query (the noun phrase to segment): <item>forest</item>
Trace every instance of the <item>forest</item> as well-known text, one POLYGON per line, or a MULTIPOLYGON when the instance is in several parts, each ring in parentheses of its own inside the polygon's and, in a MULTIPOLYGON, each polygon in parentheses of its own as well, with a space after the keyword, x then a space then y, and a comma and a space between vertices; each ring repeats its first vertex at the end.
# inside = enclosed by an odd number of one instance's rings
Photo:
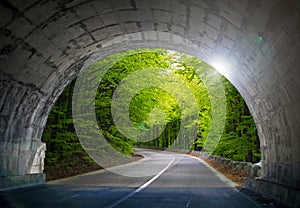
MULTIPOLYGON (((134 155, 134 147, 139 146, 164 149, 169 148, 184 148, 190 150, 206 151, 206 144, 210 136, 217 137, 209 131, 214 128, 216 117, 215 107, 211 102, 214 96, 207 86, 216 86, 215 80, 210 76, 219 73, 206 63, 194 57, 177 52, 160 49, 140 49, 132 51, 123 52, 122 57, 112 64, 101 80, 97 88, 94 103, 97 124, 108 145, 117 151, 129 157, 134 155), (117 95, 121 95, 126 101, 121 102, 117 95), (122 129, 121 124, 131 123, 122 129), (113 97, 120 101, 114 103, 113 97), (188 137, 186 132, 191 132, 188 137), (126 107, 126 111, 121 110, 126 107)), ((63 171, 62 175, 69 175, 76 174, 76 169, 84 169, 88 171, 98 169, 99 165, 90 158, 79 139, 75 130, 72 109, 73 94, 76 78, 66 87, 56 102, 49 114, 42 140, 47 146, 45 162, 45 172, 50 176, 63 171)), ((212 153, 229 159, 257 163, 260 159, 260 146, 255 124, 247 106, 242 97, 232 84, 224 77, 219 75, 224 90, 226 109, 224 120, 224 126, 217 144, 212 153)), ((99 70, 105 65, 107 58, 93 63, 89 68, 99 70)), ((93 151, 101 151, 105 148, 94 147, 93 151)), ((111 59, 118 56, 117 54, 109 58, 111 59)))

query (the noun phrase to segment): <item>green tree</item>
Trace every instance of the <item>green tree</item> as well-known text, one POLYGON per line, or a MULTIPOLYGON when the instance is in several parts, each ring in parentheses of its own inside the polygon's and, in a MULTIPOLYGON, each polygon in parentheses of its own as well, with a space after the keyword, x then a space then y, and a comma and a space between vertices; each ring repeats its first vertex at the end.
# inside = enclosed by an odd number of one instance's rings
MULTIPOLYGON (((129 156, 134 154, 133 149, 135 145, 140 145, 161 148, 167 148, 178 142, 178 138, 185 135, 179 135, 181 124, 187 121, 193 121, 183 128, 192 129, 198 125, 198 129, 192 137, 193 147, 183 144, 187 148, 201 150, 205 145, 212 122, 212 107, 207 85, 214 85, 214 79, 202 79, 210 74, 216 73, 214 69, 204 62, 193 57, 177 52, 173 53, 162 49, 140 49, 142 50, 124 52, 121 59, 113 64, 104 76, 98 86, 95 103, 96 118, 101 132, 112 147, 122 153, 129 156), (144 74, 145 78, 154 81, 153 76, 162 77, 179 77, 188 87, 194 96, 198 106, 199 119, 194 118, 188 102, 182 102, 180 107, 177 97, 173 96, 172 91, 184 94, 182 85, 171 79, 161 83, 157 83, 157 87, 143 89, 135 93, 129 105, 129 116, 134 128, 146 133, 145 141, 135 141, 123 135, 115 124, 112 115, 111 108, 113 95, 120 83, 134 72, 143 72, 143 69, 153 69, 153 74, 144 74), (165 129, 161 132, 159 128, 163 118, 165 119, 165 129), (163 89, 172 87, 171 93, 163 89), (152 109, 161 109, 156 111, 152 109), (162 111, 165 117, 162 117, 162 111)), ((230 82, 223 77, 222 81, 225 88, 227 109, 225 129, 214 154, 236 160, 255 162, 260 159, 259 141, 254 121, 242 97, 230 82)), ((75 81, 68 85, 55 104, 49 116, 42 140, 47 143, 46 163, 62 167, 76 165, 80 160, 90 164, 94 163, 85 152, 75 132, 72 114, 72 96, 75 81)), ((116 54, 93 64, 89 67, 93 69, 101 68, 109 60, 120 55, 116 54)), ((127 86, 124 92, 132 93, 134 89, 127 86)), ((121 113, 117 118, 126 120, 126 115, 121 113)), ((81 102, 91 102, 82 95, 81 102)), ((138 86, 142 83, 137 82, 131 84, 138 86)), ((91 142, 96 139, 91 133, 91 142)), ((89 125, 84 120, 81 125, 89 125)), ((93 151, 99 151, 99 147, 95 147, 93 151)), ((88 83, 92 80, 84 80, 88 83)), ((122 105, 116 107, 122 109, 122 105)), ((92 75, 89 79, 94 79, 92 75)))

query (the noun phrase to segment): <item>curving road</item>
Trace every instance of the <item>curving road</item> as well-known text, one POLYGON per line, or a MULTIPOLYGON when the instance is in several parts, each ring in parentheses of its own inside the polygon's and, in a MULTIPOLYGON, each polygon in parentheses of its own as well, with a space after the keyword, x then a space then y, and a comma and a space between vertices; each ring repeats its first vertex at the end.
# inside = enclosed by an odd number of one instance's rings
POLYGON ((166 208, 170 207, 174 208, 178 207, 182 208, 195 207, 236 207, 251 208, 259 206, 236 190, 233 184, 222 175, 213 170, 200 159, 182 154, 149 150, 139 149, 136 151, 146 157, 142 160, 128 164, 111 168, 110 171, 102 170, 65 179, 48 182, 45 186, 35 189, 29 189, 21 191, 6 192, 0 194, 1 199, 0 206, 9 207, 52 207, 84 207, 111 208, 115 207, 120 208, 133 208, 138 207, 157 208, 161 207, 166 208))

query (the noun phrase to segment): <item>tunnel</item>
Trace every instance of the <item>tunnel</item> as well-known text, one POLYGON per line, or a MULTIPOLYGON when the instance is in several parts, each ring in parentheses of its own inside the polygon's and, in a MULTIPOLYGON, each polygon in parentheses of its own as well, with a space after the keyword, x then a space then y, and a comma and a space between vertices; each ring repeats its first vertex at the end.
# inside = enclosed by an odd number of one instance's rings
POLYGON ((0 121, 0 166, 1 188, 18 187, 44 183, 43 164, 45 145, 40 141, 47 119, 48 113, 65 86, 77 76, 81 70, 97 60, 116 53, 137 48, 161 48, 183 52, 201 59, 214 66, 220 63, 224 66, 221 73, 237 88, 247 104, 256 124, 262 152, 262 178, 247 181, 246 186, 252 189, 283 201, 293 200, 300 204, 300 81, 300 2, 296 0, 216 0, 212 1, 204 0, 109 0, 86 0, 44 1, 30 0, 26 1, 14 0, 2 0, 0 4, 0 121))

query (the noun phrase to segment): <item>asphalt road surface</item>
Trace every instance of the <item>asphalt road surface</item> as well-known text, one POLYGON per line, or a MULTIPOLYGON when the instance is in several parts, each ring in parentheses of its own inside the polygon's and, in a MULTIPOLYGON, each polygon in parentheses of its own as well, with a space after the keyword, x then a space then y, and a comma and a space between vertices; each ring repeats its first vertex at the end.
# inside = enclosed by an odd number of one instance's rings
POLYGON ((32 208, 37 207, 47 207, 56 208, 60 207, 111 208, 133 208, 137 207, 154 208, 179 208, 218 207, 216 208, 229 207, 248 208, 259 207, 257 204, 239 192, 234 188, 234 184, 228 180, 222 175, 216 172, 201 160, 197 158, 181 154, 139 149, 138 153, 144 155, 145 158, 136 162, 112 168, 110 171, 102 170, 65 179, 48 182, 46 185, 38 188, 5 192, 0 194, 1 200, 0 206, 18 208, 28 207, 32 208))

